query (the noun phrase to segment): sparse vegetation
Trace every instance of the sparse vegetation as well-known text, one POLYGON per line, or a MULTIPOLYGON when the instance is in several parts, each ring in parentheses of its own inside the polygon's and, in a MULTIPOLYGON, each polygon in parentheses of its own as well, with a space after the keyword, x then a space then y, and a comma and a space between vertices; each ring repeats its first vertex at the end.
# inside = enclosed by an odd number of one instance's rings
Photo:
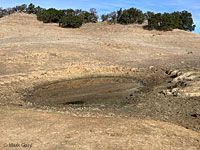
MULTIPOLYGON (((126 25, 129 24, 142 24, 146 20, 148 21, 148 25, 144 26, 145 29, 151 30, 153 29, 165 31, 170 31, 174 29, 179 29, 187 31, 194 31, 196 26, 195 26, 192 18, 192 14, 186 11, 169 13, 162 13, 164 14, 158 13, 156 14, 152 12, 148 11, 144 13, 140 10, 135 8, 132 8, 128 9, 121 10, 123 9, 121 9, 116 12, 115 11, 110 13, 101 15, 101 19, 104 23, 104 20, 110 24, 117 23, 126 25)), ((98 22, 98 18, 97 11, 95 8, 91 8, 89 12, 87 11, 83 11, 80 9, 75 10, 71 9, 62 10, 58 10, 54 8, 45 9, 40 7, 40 6, 35 7, 35 5, 31 3, 28 6, 25 4, 20 5, 13 8, 8 8, 6 9, 0 8, 0 18, 13 13, 16 12, 24 12, 30 14, 36 14, 39 21, 43 21, 45 23, 59 23, 59 26, 69 28, 77 28, 81 27, 83 23, 94 23, 98 22)))

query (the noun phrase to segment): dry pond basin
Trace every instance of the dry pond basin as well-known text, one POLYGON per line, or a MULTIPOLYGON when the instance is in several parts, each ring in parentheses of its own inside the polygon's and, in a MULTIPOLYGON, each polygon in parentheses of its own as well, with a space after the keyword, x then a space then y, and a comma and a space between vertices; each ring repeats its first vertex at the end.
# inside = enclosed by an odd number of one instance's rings
POLYGON ((65 106, 69 105, 78 106, 98 106, 102 107, 111 106, 119 106, 127 102, 127 96, 130 96, 134 92, 138 91, 138 89, 142 87, 142 84, 135 79, 130 77, 125 77, 102 76, 98 77, 89 77, 72 79, 72 80, 57 81, 40 85, 34 88, 34 90, 30 91, 29 97, 27 98, 30 102, 41 105, 50 106, 65 106))

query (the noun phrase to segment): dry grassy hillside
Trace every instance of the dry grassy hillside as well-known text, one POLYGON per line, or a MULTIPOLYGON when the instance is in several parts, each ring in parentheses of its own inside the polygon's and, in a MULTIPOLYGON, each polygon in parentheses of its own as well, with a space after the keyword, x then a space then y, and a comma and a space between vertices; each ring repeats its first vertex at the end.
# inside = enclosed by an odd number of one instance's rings
POLYGON ((104 63, 112 65, 126 65, 136 67, 152 65, 165 64, 167 60, 169 66, 174 64, 174 62, 180 63, 186 57, 188 52, 193 52, 192 58, 199 56, 200 39, 200 35, 183 31, 177 30, 170 32, 147 31, 143 30, 141 26, 131 25, 126 26, 118 25, 108 25, 103 23, 91 24, 87 24, 79 29, 67 29, 59 28, 57 24, 44 24, 36 20, 36 15, 18 14, 19 13, 0 19, 1 35, 1 65, 4 70, 0 70, 1 74, 17 73, 38 70, 44 69, 46 70, 50 69, 64 68, 72 62, 76 63, 78 62, 85 63, 89 62, 100 63, 104 63))
POLYGON ((16 13, 0 19, 0 133, 0 149, 10 149, 9 145, 4 145, 11 143, 32 143, 32 149, 108 149, 161 150, 175 150, 179 149, 188 150, 200 150, 200 103, 199 98, 200 94, 200 35, 180 30, 176 30, 168 32, 152 31, 144 30, 142 25, 109 25, 105 23, 87 24, 78 29, 69 29, 61 28, 56 24, 45 24, 37 20, 35 15, 20 13, 16 13), (142 89, 140 94, 133 98, 134 102, 123 107, 109 109, 111 108, 87 107, 73 108, 65 106, 59 107, 39 106, 29 100, 29 96, 33 96, 29 92, 41 85, 41 89, 48 89, 48 84, 60 81, 91 76, 116 76, 131 77, 142 82, 145 87, 142 89), (47 88, 42 87, 43 84, 47 85, 47 88), (185 84, 179 86, 180 82, 185 84))

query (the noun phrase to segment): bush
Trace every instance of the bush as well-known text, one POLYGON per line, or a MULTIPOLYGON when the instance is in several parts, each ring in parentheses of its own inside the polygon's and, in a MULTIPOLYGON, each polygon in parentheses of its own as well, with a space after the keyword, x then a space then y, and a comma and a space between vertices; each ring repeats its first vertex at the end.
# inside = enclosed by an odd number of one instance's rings
POLYGON ((45 23, 58 23, 62 16, 64 16, 64 12, 60 10, 57 10, 53 8, 51 8, 47 10, 43 10, 37 13, 37 19, 44 22, 45 23))
POLYGON ((117 21, 117 16, 116 12, 111 12, 111 13, 104 15, 101 16, 102 22, 106 21, 111 24, 114 23, 114 25, 117 21))
POLYGON ((121 11, 123 10, 121 9, 118 11, 117 22, 121 24, 131 24, 135 23, 142 24, 144 21, 144 15, 142 11, 135 8, 131 8, 129 9, 121 11))
POLYGON ((63 27, 64 28, 78 28, 82 26, 83 22, 83 21, 80 16, 70 15, 66 15, 64 16, 60 19, 59 26, 63 27))
MULTIPOLYGON (((46 9, 39 7, 41 6, 37 6, 34 10, 34 14, 36 14, 38 18, 38 15, 38 14, 44 11, 46 9)), ((40 19, 38 19, 38 20, 39 20, 40 19)))
POLYGON ((192 14, 186 11, 182 11, 181 13, 180 11, 180 17, 182 21, 182 29, 188 31, 194 31, 196 26, 196 24, 195 26, 192 18, 192 14))
POLYGON ((91 7, 90 12, 86 11, 81 11, 78 13, 78 17, 79 15, 83 21, 83 23, 91 23, 89 22, 94 23, 96 23, 98 20, 97 12, 96 9, 92 8, 91 7))
POLYGON ((95 8, 91 8, 90 11, 89 20, 88 18, 89 22, 96 23, 98 21, 97 10, 95 8))
POLYGON ((6 9, 4 9, 0 8, 0 18, 5 17, 3 16, 7 15, 7 13, 6 9))
POLYGON ((181 12, 165 13, 163 14, 159 13, 155 14, 151 13, 152 14, 148 14, 148 24, 147 28, 150 29, 155 29, 159 30, 168 31, 175 29, 179 29, 188 31, 192 31, 194 30, 196 26, 194 24, 193 26, 193 21, 191 13, 188 13, 187 11, 183 11, 181 12))
POLYGON ((0 8, 0 18, 5 16, 8 15, 9 15, 15 12, 15 8, 8 8, 6 9, 0 8))
POLYGON ((148 25, 149 29, 155 29, 159 30, 160 28, 161 16, 163 15, 160 13, 156 13, 158 14, 151 14, 153 15, 149 17, 148 20, 148 25))
POLYGON ((144 12, 144 16, 145 20, 147 20, 156 14, 152 13, 154 12, 148 11, 145 13, 144 12))
POLYGON ((21 4, 23 5, 17 6, 14 8, 14 11, 19 12, 26 12, 27 6, 26 4, 21 4))
POLYGON ((90 13, 86 11, 82 11, 79 16, 80 16, 83 21, 83 23, 87 23, 91 22, 90 17, 90 13))
POLYGON ((42 10, 38 11, 36 15, 37 15, 37 20, 42 21, 44 20, 45 16, 45 11, 47 10, 43 9, 40 9, 42 10))
POLYGON ((27 13, 30 14, 35 14, 36 13, 35 10, 35 4, 34 6, 31 2, 26 10, 27 13))
POLYGON ((103 15, 105 14, 101 15, 101 18, 102 22, 107 21, 108 21, 109 16, 107 15, 103 15))

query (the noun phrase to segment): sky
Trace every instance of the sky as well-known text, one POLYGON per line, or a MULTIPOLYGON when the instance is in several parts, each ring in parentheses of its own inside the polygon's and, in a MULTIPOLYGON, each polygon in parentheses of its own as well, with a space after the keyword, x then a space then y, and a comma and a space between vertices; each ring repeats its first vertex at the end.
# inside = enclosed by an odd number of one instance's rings
POLYGON ((40 6, 44 8, 69 9, 67 8, 77 9, 88 10, 91 8, 96 8, 98 13, 98 15, 105 14, 114 11, 118 10, 121 8, 125 9, 133 7, 141 10, 144 12, 148 11, 152 11, 156 13, 161 12, 161 13, 165 12, 169 12, 180 11, 186 10, 192 13, 194 22, 197 27, 196 28, 195 33, 199 33, 200 35, 200 0, 0 0, 0 7, 6 8, 11 7, 15 7, 13 6, 24 4, 28 4, 32 3, 36 5, 36 6, 40 6))

